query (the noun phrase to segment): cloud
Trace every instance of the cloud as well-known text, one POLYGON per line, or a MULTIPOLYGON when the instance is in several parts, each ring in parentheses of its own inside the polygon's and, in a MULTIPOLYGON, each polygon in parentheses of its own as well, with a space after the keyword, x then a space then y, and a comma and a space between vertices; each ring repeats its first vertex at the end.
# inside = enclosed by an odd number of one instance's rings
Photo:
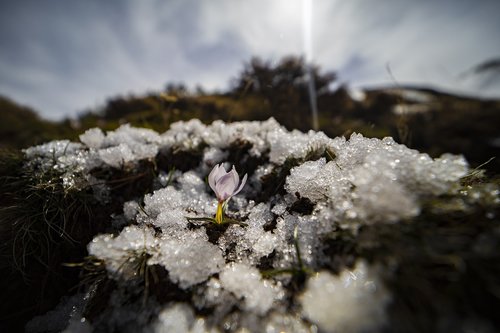
POLYGON ((318 62, 339 69, 341 73, 346 72, 342 79, 361 85, 391 82, 385 66, 389 64, 397 80, 402 82, 440 85, 449 89, 456 89, 460 82, 457 75, 465 69, 495 54, 500 54, 500 46, 493 42, 498 36, 500 24, 495 17, 500 5, 492 1, 456 1, 414 2, 389 0, 373 2, 353 0, 355 1, 330 3, 317 12, 319 16, 316 39, 322 43, 318 47, 318 62), (353 58, 358 63, 359 70, 353 69, 353 58))
MULTIPOLYGON (((261 0, 245 1, 221 0, 214 2, 197 0, 101 1, 26 0, 15 2, 3 2, 0 6, 0 92, 42 111, 45 117, 59 119, 102 103, 110 96, 132 92, 138 93, 161 89, 166 82, 184 82, 191 86, 199 84, 209 89, 224 89, 251 56, 257 55, 266 59, 277 60, 287 54, 303 54, 302 0, 261 0)), ((343 1, 313 0, 313 61, 328 70, 338 70, 342 80, 356 86, 392 83, 385 67, 388 63, 398 82, 428 84, 450 89, 500 97, 498 86, 483 87, 473 79, 461 80, 459 74, 477 63, 500 55, 500 44, 495 43, 500 27, 496 14, 500 8, 497 1, 440 0, 436 1, 382 0, 378 1, 358 0, 343 1)))

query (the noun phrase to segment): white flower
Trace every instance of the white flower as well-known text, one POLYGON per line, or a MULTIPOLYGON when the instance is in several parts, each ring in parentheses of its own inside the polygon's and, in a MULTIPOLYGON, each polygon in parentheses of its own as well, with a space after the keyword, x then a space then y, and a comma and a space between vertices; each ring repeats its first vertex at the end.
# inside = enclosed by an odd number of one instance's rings
POLYGON ((247 178, 247 174, 245 174, 240 185, 239 180, 239 176, 234 167, 234 165, 230 172, 227 173, 222 163, 215 166, 211 172, 208 177, 208 181, 210 186, 215 193, 219 202, 223 202, 229 200, 233 196, 240 192, 246 182, 247 178))
POLYGON ((247 174, 245 174, 240 184, 239 176, 234 167, 228 173, 223 166, 223 163, 215 166, 208 176, 208 181, 210 186, 217 196, 218 204, 215 220, 219 224, 223 223, 224 217, 224 211, 227 204, 231 197, 239 193, 245 184, 247 179, 247 174))

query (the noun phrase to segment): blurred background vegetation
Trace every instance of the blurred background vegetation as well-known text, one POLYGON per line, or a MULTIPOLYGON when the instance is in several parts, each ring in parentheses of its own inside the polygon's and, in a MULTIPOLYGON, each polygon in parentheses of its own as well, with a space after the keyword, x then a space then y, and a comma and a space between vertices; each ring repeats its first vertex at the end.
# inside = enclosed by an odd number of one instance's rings
MULTIPOLYGON (((218 119, 226 121, 263 120, 273 117, 289 129, 297 129, 304 131, 311 129, 311 115, 307 83, 307 65, 303 58, 288 56, 275 63, 258 58, 252 58, 232 82, 227 92, 207 93, 200 86, 192 92, 181 83, 168 83, 162 91, 139 95, 118 96, 111 98, 100 108, 82 111, 76 119, 66 119, 60 122, 52 122, 40 118, 36 111, 20 105, 6 97, 0 97, 0 148, 23 148, 50 140, 67 138, 74 140, 86 129, 98 126, 105 130, 112 130, 124 123, 150 128, 163 133, 175 121, 197 118, 207 124, 218 119)), ((400 86, 395 82, 392 86, 366 90, 354 90, 344 85, 335 85, 336 74, 313 66, 312 71, 316 89, 319 114, 319 129, 331 137, 359 132, 369 137, 393 136, 398 142, 427 153, 434 157, 446 152, 464 154, 473 167, 478 166, 500 153, 500 100, 484 99, 454 95, 426 87, 400 86)), ((496 158, 484 168, 497 174, 500 169, 500 159, 496 158)))

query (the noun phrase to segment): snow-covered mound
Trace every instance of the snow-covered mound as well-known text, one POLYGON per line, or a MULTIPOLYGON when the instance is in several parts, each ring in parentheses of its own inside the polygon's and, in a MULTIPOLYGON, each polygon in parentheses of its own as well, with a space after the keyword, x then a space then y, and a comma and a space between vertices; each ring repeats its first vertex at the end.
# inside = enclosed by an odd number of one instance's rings
POLYGON ((328 271, 333 259, 325 254, 325 242, 335 240, 335 230, 346 230, 355 233, 361 226, 405 221, 420 214, 422 200, 447 193, 469 170, 464 157, 447 154, 435 159, 396 143, 392 138, 375 139, 356 134, 347 139, 343 137, 329 138, 321 132, 289 131, 271 119, 263 122, 214 123, 206 126, 197 120, 175 123, 163 134, 126 125, 105 134, 98 128, 89 130, 80 136, 81 143, 58 141, 26 149, 25 154, 30 160, 28 167, 43 172, 52 168, 61 172, 66 187, 73 189, 92 188, 96 199, 105 202, 113 201, 109 187, 96 170, 137 169, 141 161, 165 160, 166 165, 180 165, 185 160, 189 168, 157 170, 152 193, 137 193, 137 199, 124 203, 122 216, 110 218, 110 233, 97 235, 88 246, 89 255, 104 263, 108 278, 117 282, 117 288, 110 297, 107 308, 91 321, 72 322, 69 331, 115 330, 127 332, 203 332, 207 331, 300 332, 315 331, 318 327, 325 332, 357 332, 376 329, 385 323, 384 312, 392 297, 379 277, 380 269, 360 260, 354 267, 344 267, 340 273, 328 271), (217 201, 206 181, 207 175, 217 163, 235 166, 240 173, 248 173, 248 184, 229 202, 228 215, 241 223, 222 225, 198 222, 192 218, 215 217, 217 201), (149 290, 147 299, 127 300, 126 288, 141 288, 134 284, 140 274, 154 268, 169 272, 161 276, 150 276, 149 279, 165 279, 163 283, 171 287, 173 296, 161 298, 149 290))

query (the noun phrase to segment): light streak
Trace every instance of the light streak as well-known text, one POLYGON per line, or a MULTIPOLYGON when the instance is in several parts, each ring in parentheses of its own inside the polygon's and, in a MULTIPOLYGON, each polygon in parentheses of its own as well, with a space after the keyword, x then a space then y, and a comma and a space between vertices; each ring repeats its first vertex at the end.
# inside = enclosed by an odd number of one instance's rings
POLYGON ((319 128, 316 91, 312 65, 313 57, 312 32, 312 19, 313 15, 312 8, 312 0, 302 0, 303 18, 303 35, 304 51, 306 71, 306 75, 308 86, 308 90, 310 102, 312 117, 312 126, 314 130, 318 130, 319 128))

